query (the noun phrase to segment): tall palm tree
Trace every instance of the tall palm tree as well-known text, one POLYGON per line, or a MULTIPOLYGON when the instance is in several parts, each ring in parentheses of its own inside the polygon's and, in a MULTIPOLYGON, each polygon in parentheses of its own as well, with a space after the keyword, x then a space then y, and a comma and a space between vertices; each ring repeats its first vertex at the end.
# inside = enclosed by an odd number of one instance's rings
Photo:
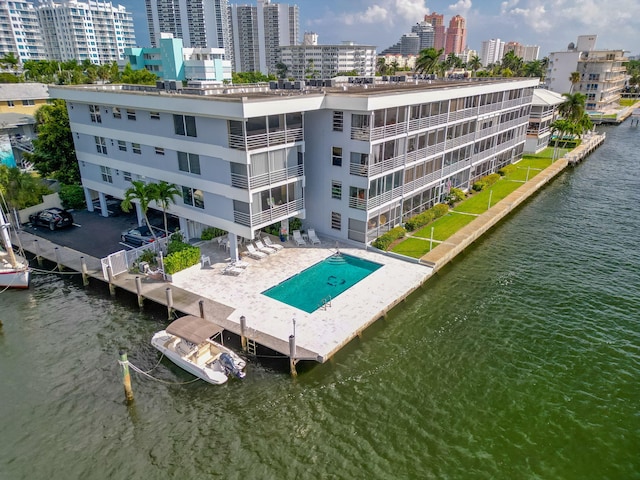
POLYGON ((379 75, 386 75, 388 68, 387 66, 385 57, 378 57, 376 63, 376 69, 379 75))
POLYGON ((437 50, 433 48, 428 48, 419 52, 418 59, 417 57, 414 69, 416 73, 432 74, 436 72, 438 68, 439 59, 443 53, 444 49, 437 50))
POLYGON ((150 184, 153 188, 152 196, 156 203, 161 206, 163 211, 165 235, 169 236, 167 218, 167 210, 171 204, 175 204, 174 196, 180 196, 181 192, 175 184, 171 184, 165 181, 162 181, 156 184, 150 184))
POLYGON ((467 63, 467 68, 471 69, 472 71, 473 76, 475 76, 477 71, 478 70, 482 67, 482 63, 480 59, 477 55, 475 55, 471 57, 471 58, 467 63))
POLYGON ((569 79, 571 83, 570 93, 573 93, 574 88, 576 84, 580 82, 581 76, 580 78, 580 73, 576 71, 572 72, 571 73, 569 79))
POLYGON ((155 240, 158 240, 152 228, 147 215, 149 204, 153 199, 154 201, 155 188, 154 184, 146 184, 140 180, 131 181, 131 187, 125 191, 125 197, 121 203, 122 211, 129 212, 135 202, 139 203, 144 219, 152 234, 155 240))
POLYGON ((586 96, 579 92, 574 93, 564 93, 565 101, 558 106, 558 110, 564 119, 575 121, 580 120, 585 112, 585 108, 586 96))
POLYGON ((400 66, 397 60, 393 60, 390 65, 391 71, 393 76, 400 68, 400 66))

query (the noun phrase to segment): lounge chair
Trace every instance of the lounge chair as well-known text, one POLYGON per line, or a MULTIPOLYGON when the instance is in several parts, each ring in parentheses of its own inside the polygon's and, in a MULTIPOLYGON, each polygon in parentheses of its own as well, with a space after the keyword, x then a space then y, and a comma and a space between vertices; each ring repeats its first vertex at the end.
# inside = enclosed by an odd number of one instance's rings
POLYGON ((306 241, 303 238, 300 231, 299 230, 295 230, 291 233, 293 234, 294 241, 297 245, 298 246, 302 246, 306 245, 306 241))
POLYGON ((321 244, 321 242, 317 236, 315 232, 315 230, 310 228, 307 232, 309 240, 311 241, 312 245, 319 244, 321 244))
POLYGON ((237 268, 246 269, 250 264, 244 261, 240 260, 236 261, 234 261, 230 263, 230 265, 237 268))
POLYGON ((256 240, 255 239, 254 244, 257 250, 265 253, 269 255, 277 253, 277 250, 273 248, 269 247, 267 247, 263 244, 261 240, 256 240))
POLYGON ((251 242, 247 242, 246 246, 247 250, 247 255, 251 258, 258 260, 265 258, 268 256, 266 253, 258 251, 251 242))
POLYGON ((278 251, 282 250, 284 248, 283 246, 272 242, 270 237, 269 236, 265 236, 263 239, 266 246, 274 249, 278 251))
POLYGON ((237 267, 233 265, 229 265, 224 268, 223 273, 223 274, 228 275, 237 276, 241 274, 244 270, 244 269, 237 267))

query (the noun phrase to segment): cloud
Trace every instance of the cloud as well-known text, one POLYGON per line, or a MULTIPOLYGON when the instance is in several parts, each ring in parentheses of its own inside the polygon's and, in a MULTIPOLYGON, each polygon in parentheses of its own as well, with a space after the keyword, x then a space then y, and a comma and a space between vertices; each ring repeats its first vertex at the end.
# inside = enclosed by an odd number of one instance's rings
POLYGON ((388 28, 398 25, 410 25, 420 20, 423 16, 429 12, 424 0, 374 0, 362 11, 357 11, 345 13, 340 17, 335 17, 331 18, 331 22, 341 22, 346 25, 369 24, 375 24, 384 28, 388 28))
POLYGON ((458 0, 457 3, 448 6, 449 10, 456 15, 461 15, 459 16, 467 17, 472 6, 472 0, 458 0))

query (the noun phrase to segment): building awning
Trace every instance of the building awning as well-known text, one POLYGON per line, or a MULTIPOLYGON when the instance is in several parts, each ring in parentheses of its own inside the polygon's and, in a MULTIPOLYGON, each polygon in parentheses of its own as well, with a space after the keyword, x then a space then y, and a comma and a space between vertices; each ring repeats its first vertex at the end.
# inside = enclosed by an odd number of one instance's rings
POLYGON ((169 325, 166 329, 168 333, 179 337, 190 342, 198 345, 204 342, 209 338, 223 331, 223 328, 207 320, 191 315, 187 315, 176 320, 169 325))

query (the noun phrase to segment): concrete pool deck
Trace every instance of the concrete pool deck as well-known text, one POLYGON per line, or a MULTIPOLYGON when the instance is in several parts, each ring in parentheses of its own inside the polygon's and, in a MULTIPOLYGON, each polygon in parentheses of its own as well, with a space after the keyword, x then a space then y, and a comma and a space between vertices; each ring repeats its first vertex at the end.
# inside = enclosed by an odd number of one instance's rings
POLYGON ((268 297, 260 293, 336 253, 336 247, 323 239, 323 245, 296 247, 288 244, 279 252, 261 260, 243 258, 249 265, 239 276, 225 275, 223 271, 228 262, 228 252, 218 249, 217 242, 209 242, 199 245, 203 254, 210 257, 211 265, 197 265, 172 276, 172 286, 232 308, 233 312, 222 322, 215 320, 229 331, 240 334, 240 316, 246 316, 247 337, 286 355, 289 353, 289 336, 293 334, 293 319, 295 319, 295 331, 298 360, 326 361, 345 345, 421 285, 432 273, 431 267, 398 259, 363 249, 340 247, 340 252, 381 264, 382 267, 332 300, 327 307, 308 313, 268 297))

